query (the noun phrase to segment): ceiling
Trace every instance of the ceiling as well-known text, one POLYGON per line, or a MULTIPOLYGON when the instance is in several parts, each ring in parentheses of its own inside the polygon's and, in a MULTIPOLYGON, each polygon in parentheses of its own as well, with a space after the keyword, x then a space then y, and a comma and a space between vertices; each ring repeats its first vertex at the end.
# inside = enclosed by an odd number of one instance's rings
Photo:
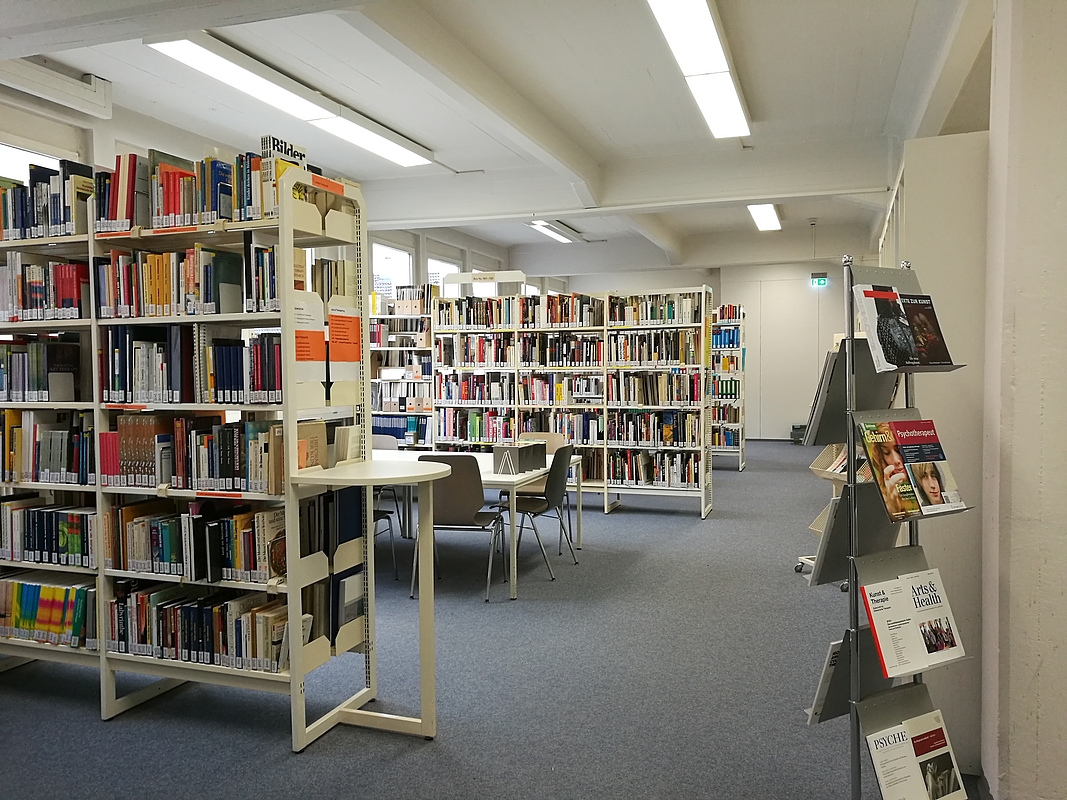
POLYGON ((452 227, 500 245, 556 245, 523 223, 539 216, 562 220, 594 240, 645 237, 663 251, 665 263, 687 263, 687 240, 723 234, 747 237, 754 261, 770 233, 758 234, 744 208, 746 202, 776 202, 786 230, 808 228, 809 221, 859 231, 872 246, 884 215, 885 193, 894 180, 901 140, 913 135, 939 80, 960 19, 973 0, 823 0, 718 0, 717 6, 750 117, 752 133, 747 139, 713 140, 646 3, 639 0, 386 0, 329 11, 326 3, 301 3, 302 16, 278 0, 198 1, 180 6, 158 2, 82 2, 72 17, 67 3, 15 0, 0 21, 0 57, 43 55, 66 67, 110 80, 114 105, 205 136, 237 151, 249 149, 268 131, 307 147, 312 163, 363 182, 371 228, 452 227), (202 27, 275 68, 434 151, 436 164, 404 169, 358 149, 168 59, 139 40, 202 27))

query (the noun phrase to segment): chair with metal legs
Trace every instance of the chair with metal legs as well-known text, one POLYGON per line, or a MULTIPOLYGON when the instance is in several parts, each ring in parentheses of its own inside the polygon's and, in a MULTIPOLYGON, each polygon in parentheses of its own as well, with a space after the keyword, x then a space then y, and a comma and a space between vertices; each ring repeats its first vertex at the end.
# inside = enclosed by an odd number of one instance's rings
MULTIPOLYGON (((499 508, 484 509, 484 490, 477 460, 469 454, 428 454, 420 456, 420 461, 431 461, 447 464, 453 469, 450 475, 434 483, 434 529, 490 531, 490 536, 485 601, 488 602, 493 570, 494 553, 503 540, 503 518, 499 508)), ((415 585, 418 566, 418 535, 416 530, 410 596, 415 596, 415 585)))
MULTIPOLYGON (((540 546, 541 542, 538 530, 534 521, 536 517, 546 515, 553 511, 559 523, 560 541, 566 540, 574 563, 578 564, 569 533, 566 529, 562 512, 570 463, 574 449, 572 445, 565 445, 555 451, 545 482, 545 490, 542 496, 527 496, 520 494, 516 497, 516 513, 521 515, 520 520, 528 518, 540 546)), ((507 503, 500 503, 502 509, 507 507, 507 503)), ((520 535, 524 525, 520 523, 520 535)))
MULTIPOLYGON (((566 439, 563 434, 547 432, 527 432, 519 433, 519 439, 532 439, 545 441, 547 454, 553 456, 560 448, 567 446, 566 439)), ((558 547, 558 554, 562 555, 563 539, 567 540, 572 556, 574 555, 572 530, 570 496, 566 489, 566 479, 563 490, 563 508, 566 512, 566 526, 561 526, 558 547)), ((517 492, 517 497, 528 497, 545 498, 548 476, 540 480, 522 487, 517 492)), ((501 491, 500 496, 501 504, 505 501, 508 495, 507 491, 501 491)), ((573 446, 571 446, 571 458, 573 458, 573 446)), ((567 471, 569 474, 569 461, 567 471)))

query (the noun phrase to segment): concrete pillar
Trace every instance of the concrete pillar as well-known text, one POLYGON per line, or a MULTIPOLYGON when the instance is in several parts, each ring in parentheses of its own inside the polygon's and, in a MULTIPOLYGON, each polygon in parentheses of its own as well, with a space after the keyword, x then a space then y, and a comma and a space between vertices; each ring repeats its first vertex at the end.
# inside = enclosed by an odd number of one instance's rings
POLYGON ((916 375, 916 401, 924 416, 934 421, 964 500, 977 508, 965 514, 923 520, 919 537, 931 565, 940 571, 969 660, 930 671, 926 677, 934 703, 943 711, 960 768, 971 775, 981 772, 980 719, 982 631, 981 550, 982 524, 983 436, 984 330, 987 206, 988 133, 980 132, 910 140, 905 143, 901 256, 911 261, 924 291, 933 297, 937 314, 954 362, 968 367, 949 374, 916 375))
POLYGON ((1067 789, 1067 492, 1067 62, 1067 4, 1061 0, 997 0, 993 33, 993 71, 990 122, 989 211, 987 268, 985 434, 983 510, 983 769, 996 798, 1063 798, 1067 789))

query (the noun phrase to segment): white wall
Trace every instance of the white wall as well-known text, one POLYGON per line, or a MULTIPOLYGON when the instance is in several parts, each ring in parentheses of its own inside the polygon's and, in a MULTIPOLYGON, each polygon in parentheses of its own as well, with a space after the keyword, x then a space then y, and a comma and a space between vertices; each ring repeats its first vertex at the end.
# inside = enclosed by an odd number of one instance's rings
POLYGON ((721 302, 742 304, 746 311, 746 414, 747 436, 752 439, 789 439, 792 424, 806 423, 826 354, 832 346, 834 334, 843 331, 843 297, 840 271, 821 264, 802 264, 736 267, 724 267, 721 271, 721 302), (829 285, 819 288, 811 287, 811 272, 828 272, 829 285))
POLYGON ((981 523, 982 519, 983 441, 979 434, 983 423, 986 227, 988 155, 988 133, 982 132, 907 141, 905 145, 901 257, 911 261, 924 291, 933 297, 938 318, 954 361, 968 366, 949 374, 916 375, 916 401, 925 418, 933 419, 965 501, 977 507, 969 513, 923 522, 921 540, 931 565, 940 570, 967 653, 975 658, 930 673, 925 677, 936 705, 943 710, 960 768, 973 775, 980 771, 980 756, 982 653, 981 523))

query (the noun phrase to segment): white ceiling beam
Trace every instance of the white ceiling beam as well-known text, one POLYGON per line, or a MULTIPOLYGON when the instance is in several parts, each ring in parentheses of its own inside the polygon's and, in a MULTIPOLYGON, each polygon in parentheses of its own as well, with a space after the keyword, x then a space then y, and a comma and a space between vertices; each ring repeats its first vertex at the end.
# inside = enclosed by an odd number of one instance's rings
MULTIPOLYGON (((2 4, 4 12, 0 16, 0 59, 11 59, 112 42, 133 40, 195 29, 219 28, 270 19, 328 11, 338 8, 337 0, 304 0, 296 5, 289 0, 193 0, 175 3, 170 0, 79 0, 75 2, 41 2, 37 0, 12 0, 2 4)), ((358 5, 361 0, 344 0, 347 7, 358 5)))
POLYGON ((916 131, 916 137, 931 137, 939 134, 992 28, 993 14, 993 0, 967 0, 964 7, 940 71, 916 131))
POLYGON ((419 5, 409 0, 391 0, 366 6, 357 12, 344 12, 338 16, 461 105, 471 122, 497 132, 568 180, 579 203, 586 209, 599 204, 601 168, 593 158, 450 33, 419 5))
POLYGON ((718 153, 616 162, 604 167, 604 188, 600 204, 594 210, 576 205, 568 190, 542 167, 480 175, 445 175, 366 181, 361 185, 368 202, 368 225, 380 228, 444 227, 502 220, 528 221, 539 217, 576 219, 607 214, 643 214, 704 206, 797 200, 885 192, 889 185, 884 137, 780 146, 762 146, 741 155, 718 153))
POLYGON ((658 214, 629 214, 622 219, 636 232, 661 249, 667 258, 669 264, 678 266, 682 261, 682 239, 662 219, 658 214))
POLYGON ((101 119, 110 119, 112 114, 111 82, 92 75, 86 75, 80 80, 24 59, 0 61, 0 84, 55 103, 62 106, 101 119))

